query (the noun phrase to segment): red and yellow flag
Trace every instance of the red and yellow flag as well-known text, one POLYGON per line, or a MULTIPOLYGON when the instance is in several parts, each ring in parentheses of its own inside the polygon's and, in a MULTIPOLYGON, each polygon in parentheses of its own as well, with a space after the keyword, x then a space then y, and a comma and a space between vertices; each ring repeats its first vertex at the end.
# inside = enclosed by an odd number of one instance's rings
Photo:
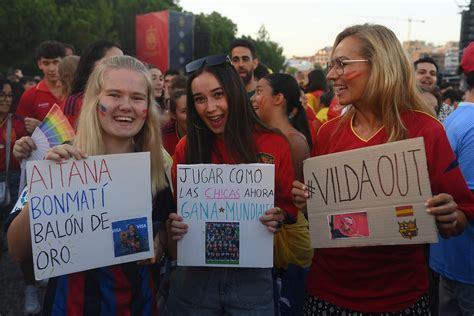
POLYGON ((397 217, 413 216, 414 214, 413 206, 411 205, 405 205, 407 206, 402 206, 396 207, 396 213, 397 217))

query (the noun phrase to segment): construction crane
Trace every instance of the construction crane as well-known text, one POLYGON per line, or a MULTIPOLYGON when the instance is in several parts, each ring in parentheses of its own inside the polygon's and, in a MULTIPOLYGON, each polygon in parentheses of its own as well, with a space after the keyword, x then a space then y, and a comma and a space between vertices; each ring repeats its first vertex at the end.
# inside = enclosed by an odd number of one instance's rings
POLYGON ((410 41, 411 39, 411 23, 414 22, 425 23, 425 20, 420 20, 409 18, 405 19, 408 21, 408 28, 407 37, 407 41, 410 41))
POLYGON ((412 22, 421 23, 425 23, 425 20, 414 19, 410 17, 406 18, 389 17, 377 16, 364 16, 364 18, 369 18, 385 20, 392 20, 403 21, 408 22, 407 38, 407 42, 411 40, 411 26, 412 22))

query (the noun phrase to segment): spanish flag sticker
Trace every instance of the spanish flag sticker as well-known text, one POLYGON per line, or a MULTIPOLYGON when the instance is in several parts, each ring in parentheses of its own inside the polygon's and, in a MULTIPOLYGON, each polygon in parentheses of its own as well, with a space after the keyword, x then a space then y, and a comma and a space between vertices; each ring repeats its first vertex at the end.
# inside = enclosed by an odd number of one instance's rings
POLYGON ((405 205, 407 206, 402 206, 396 207, 396 213, 397 217, 413 216, 414 214, 413 206, 411 205, 405 205))

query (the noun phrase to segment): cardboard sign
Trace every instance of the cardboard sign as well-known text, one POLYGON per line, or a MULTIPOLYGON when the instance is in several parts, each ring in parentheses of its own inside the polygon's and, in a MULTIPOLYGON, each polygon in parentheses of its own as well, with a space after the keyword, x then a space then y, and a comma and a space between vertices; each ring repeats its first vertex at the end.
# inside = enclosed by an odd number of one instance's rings
POLYGON ((434 217, 426 212, 425 201, 432 196, 430 186, 423 138, 417 138, 312 158, 304 161, 304 177, 310 196, 307 202, 311 239, 313 248, 429 243, 437 242, 437 234, 434 217))
POLYGON ((150 258, 154 256, 151 215, 152 209, 151 201, 150 158, 149 153, 132 153, 130 154, 96 156, 81 160, 71 160, 58 163, 44 160, 28 162, 27 167, 29 210, 34 269, 36 280, 117 264, 150 258))
POLYGON ((187 266, 255 267, 273 267, 273 235, 259 220, 266 210, 272 208, 274 204, 274 165, 266 164, 246 164, 232 165, 201 164, 197 165, 177 165, 177 211, 189 228, 187 233, 178 243, 178 265, 187 266))

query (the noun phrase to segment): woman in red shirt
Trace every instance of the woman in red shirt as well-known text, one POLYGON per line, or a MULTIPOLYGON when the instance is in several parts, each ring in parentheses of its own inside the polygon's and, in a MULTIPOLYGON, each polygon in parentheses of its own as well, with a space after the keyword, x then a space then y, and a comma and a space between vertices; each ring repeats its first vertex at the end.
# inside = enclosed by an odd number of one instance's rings
MULTIPOLYGON (((189 76, 187 95, 187 135, 177 145, 174 157, 173 178, 176 186, 176 164, 191 164, 212 163, 217 164, 270 163, 275 165, 275 207, 266 210, 260 221, 272 233, 278 233, 285 219, 294 222, 297 212, 291 200, 291 183, 294 176, 289 143, 283 135, 263 125, 252 109, 244 87, 237 72, 230 63, 230 59, 224 55, 217 55, 197 60, 185 66, 189 76)), ((273 288, 271 268, 243 268, 183 267, 179 266, 172 284, 169 299, 169 312, 174 315, 220 315, 227 314, 242 315, 274 315, 273 288)), ((174 212, 170 215, 173 240, 180 240, 187 232, 188 226, 183 222, 183 218, 174 212)))
MULTIPOLYGON (((335 91, 341 105, 352 105, 345 114, 326 123, 319 129, 316 144, 316 156, 372 146, 415 137, 424 137, 431 188, 434 196, 426 201, 427 212, 435 217, 438 229, 442 236, 448 237, 462 233, 468 217, 473 218, 474 212, 471 193, 467 188, 442 126, 432 115, 430 110, 421 97, 415 85, 412 66, 394 33, 384 26, 366 24, 349 27, 337 36, 328 69, 328 79, 333 81, 335 91)), ((414 245, 316 249, 306 286, 305 315, 429 315, 428 294, 429 278, 425 255, 425 245, 414 245)), ((301 182, 294 182, 293 193, 298 207, 304 207, 307 188, 301 182)))
MULTIPOLYGON (((25 126, 24 120, 16 115, 10 115, 11 122, 10 147, 10 156, 8 176, 8 180, 12 203, 1 210, 0 217, 4 216, 4 213, 11 210, 11 207, 15 202, 18 195, 18 191, 20 176, 20 166, 18 161, 13 155, 13 151, 12 149, 17 139, 22 137, 28 135, 25 126)), ((6 166, 7 122, 9 118, 9 115, 12 104, 12 86, 10 82, 6 80, 0 80, 0 180, 4 181, 6 174, 6 166)))

